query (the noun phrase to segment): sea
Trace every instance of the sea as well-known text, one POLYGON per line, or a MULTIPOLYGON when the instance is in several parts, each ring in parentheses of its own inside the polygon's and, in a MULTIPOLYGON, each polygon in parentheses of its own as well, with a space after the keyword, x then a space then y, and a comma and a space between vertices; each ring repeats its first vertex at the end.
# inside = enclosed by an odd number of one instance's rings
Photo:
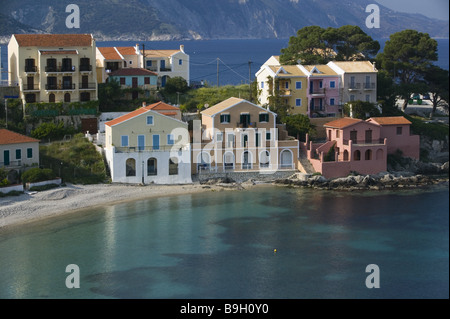
POLYGON ((195 300, 199 299, 264 300, 328 299, 449 299, 449 186, 412 190, 343 192, 281 187, 266 185, 243 191, 228 191, 170 196, 100 207, 24 225, 0 229, 0 299, 144 299, 195 300))
MULTIPOLYGON (((249 83, 249 78, 253 79, 255 74, 266 61, 273 55, 280 55, 281 49, 288 46, 289 39, 252 39, 210 40, 164 41, 138 42, 135 41, 107 42, 97 42, 97 47, 118 46, 132 46, 144 44, 146 49, 165 49, 170 50, 175 49, 179 49, 180 45, 184 45, 186 53, 190 55, 190 63, 191 81, 198 84, 202 81, 212 86, 217 85, 235 85, 249 83)), ((438 43, 438 60, 435 64, 445 69, 449 70, 449 39, 436 39, 438 43)), ((1 60, 3 68, 2 79, 7 79, 7 45, 1 45, 1 60)), ((380 43, 382 52, 387 39, 377 39, 380 43)))

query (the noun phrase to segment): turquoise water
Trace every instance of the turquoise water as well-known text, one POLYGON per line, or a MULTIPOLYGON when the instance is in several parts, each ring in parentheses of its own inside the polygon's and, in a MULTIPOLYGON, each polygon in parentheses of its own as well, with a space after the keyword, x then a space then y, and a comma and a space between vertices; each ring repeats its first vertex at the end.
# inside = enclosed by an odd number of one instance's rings
POLYGON ((248 191, 216 192, 160 198, 111 206, 50 219, 42 222, 0 230, 0 298, 220 298, 272 298, 276 299, 325 298, 449 298, 449 188, 429 191, 376 192, 347 193, 268 187, 263 187, 248 191), (380 267, 380 289, 370 289, 365 287, 366 267, 371 263, 380 267), (80 289, 68 289, 65 284, 68 264, 77 264, 80 270, 80 289))

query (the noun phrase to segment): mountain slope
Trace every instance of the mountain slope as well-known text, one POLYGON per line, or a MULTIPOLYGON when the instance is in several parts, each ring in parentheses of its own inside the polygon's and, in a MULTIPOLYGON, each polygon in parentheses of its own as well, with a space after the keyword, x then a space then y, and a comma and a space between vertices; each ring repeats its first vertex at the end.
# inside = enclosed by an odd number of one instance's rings
POLYGON ((313 25, 337 27, 348 24, 357 25, 369 34, 377 38, 386 37, 395 32, 406 29, 415 29, 422 32, 426 32, 435 37, 449 37, 448 21, 437 21, 424 16, 394 12, 380 5, 381 13, 381 29, 366 29, 365 22, 368 15, 364 8, 374 0, 215 0, 130 0, 126 1, 114 0, 77 0, 81 15, 81 29, 67 29, 64 22, 69 14, 64 9, 74 0, 18 0, 12 1, 0 0, 3 14, 14 27, 0 28, 0 37, 16 32, 26 31, 24 25, 31 29, 52 33, 92 33, 100 40, 112 39, 123 40, 177 39, 186 38, 190 39, 239 38, 285 38, 295 35, 296 31, 304 26, 313 25))

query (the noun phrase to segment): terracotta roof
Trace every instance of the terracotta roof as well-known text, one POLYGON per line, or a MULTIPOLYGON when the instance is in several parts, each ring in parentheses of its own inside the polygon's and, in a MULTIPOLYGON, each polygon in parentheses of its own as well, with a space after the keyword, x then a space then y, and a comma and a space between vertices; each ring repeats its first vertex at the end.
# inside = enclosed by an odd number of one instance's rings
POLYGON ((117 51, 122 55, 137 55, 135 47, 116 47, 117 51))
POLYGON ((40 142, 39 140, 20 134, 10 131, 6 129, 0 129, 0 145, 15 144, 27 143, 34 142, 40 142))
POLYGON ((98 49, 105 59, 106 60, 124 60, 116 50, 115 47, 98 47, 98 49))
POLYGON ((174 110, 179 111, 179 108, 176 107, 162 102, 160 102, 144 107, 150 110, 162 111, 163 110, 174 110))
POLYGON ((150 75, 157 76, 157 73, 145 69, 139 68, 123 68, 110 73, 110 76, 148 76, 150 75))
POLYGON ((51 51, 47 50, 40 50, 41 55, 60 55, 58 54, 67 55, 78 55, 78 51, 76 50, 55 50, 51 51))
POLYGON ((346 72, 355 73, 370 73, 377 72, 377 71, 374 66, 370 61, 346 61, 342 62, 336 61, 338 62, 331 62, 335 65, 341 69, 346 72))
POLYGON ((323 125, 325 126, 323 127, 339 128, 341 129, 355 124, 358 123, 363 122, 363 120, 359 119, 350 118, 346 117, 347 118, 343 118, 329 122, 323 125))
POLYGON ((93 39, 92 35, 88 34, 14 34, 14 36, 20 46, 25 47, 35 46, 40 47, 68 47, 87 46, 91 46, 93 39))
POLYGON ((378 117, 370 118, 368 121, 372 120, 377 123, 381 125, 408 125, 412 124, 411 122, 404 117, 403 116, 400 116, 396 117, 378 117))
POLYGON ((105 125, 112 127, 113 126, 126 121, 140 115, 150 111, 150 110, 144 107, 119 117, 111 121, 105 123, 105 125))
POLYGON ((215 105, 210 107, 207 109, 201 112, 201 114, 209 116, 211 116, 220 112, 232 106, 240 103, 246 101, 243 99, 238 98, 232 97, 215 105))
MULTIPOLYGON (((145 56, 146 58, 157 57, 169 57, 176 53, 181 52, 180 50, 145 50, 145 56)), ((141 51, 142 55, 144 52, 142 49, 141 51)))

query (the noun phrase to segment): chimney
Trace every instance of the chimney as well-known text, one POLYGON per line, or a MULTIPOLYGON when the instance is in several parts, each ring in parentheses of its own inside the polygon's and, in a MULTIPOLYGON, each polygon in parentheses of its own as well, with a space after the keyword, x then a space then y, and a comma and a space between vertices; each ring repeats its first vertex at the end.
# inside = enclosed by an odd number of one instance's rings
POLYGON ((180 51, 184 53, 185 53, 184 49, 184 45, 180 45, 180 51))
POLYGON ((142 104, 142 107, 146 107, 147 106, 145 100, 142 104))

